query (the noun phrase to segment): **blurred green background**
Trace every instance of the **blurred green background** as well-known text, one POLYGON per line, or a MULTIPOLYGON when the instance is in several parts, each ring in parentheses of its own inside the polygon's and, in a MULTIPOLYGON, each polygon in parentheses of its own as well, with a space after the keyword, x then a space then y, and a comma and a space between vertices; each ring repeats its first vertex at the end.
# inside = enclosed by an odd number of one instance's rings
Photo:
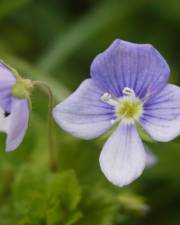
MULTIPOLYGON (((104 140, 84 141, 74 138, 64 132, 54 124, 54 137, 59 167, 59 171, 54 173, 49 170, 47 142, 47 111, 48 99, 46 93, 41 90, 34 90, 32 97, 33 108, 28 133, 19 149, 11 153, 4 153, 4 146, 5 134, 0 136, 0 225, 125 225, 180 225, 180 145, 177 140, 173 142, 162 144, 153 144, 149 145, 158 158, 157 164, 153 167, 146 170, 141 178, 129 186, 122 188, 114 187, 105 179, 100 170, 98 159, 104 140)), ((43 0, 0 0, 0 58, 15 68, 25 77, 48 82, 53 91, 56 102, 62 100, 74 90, 75 90, 81 81, 89 76, 89 68, 92 60, 99 52, 104 50, 114 39, 118 38, 139 43, 151 43, 158 49, 167 60, 171 68, 171 82, 180 85, 180 0, 139 0, 135 1, 123 0, 43 0)))

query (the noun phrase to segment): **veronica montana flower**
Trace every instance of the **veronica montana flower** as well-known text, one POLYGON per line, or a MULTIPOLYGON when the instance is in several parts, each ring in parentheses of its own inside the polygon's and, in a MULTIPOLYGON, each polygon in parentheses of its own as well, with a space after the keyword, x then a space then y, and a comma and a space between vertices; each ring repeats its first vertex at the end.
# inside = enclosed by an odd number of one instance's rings
POLYGON ((20 78, 16 71, 2 63, 0 63, 0 132, 4 132, 7 134, 6 143, 6 151, 11 151, 17 148, 22 141, 28 126, 29 114, 29 109, 27 97, 28 97, 28 90, 31 86, 30 81, 20 78))
POLYGON ((152 45, 146 44, 136 44, 120 40, 115 40, 109 48, 95 58, 91 66, 91 78, 84 81, 74 93, 64 101, 55 107, 53 114, 56 121, 63 129, 75 136, 85 139, 93 139, 103 134, 113 126, 116 125, 116 129, 104 145, 100 157, 100 165, 103 172, 110 182, 119 186, 127 185, 141 175, 149 160, 144 146, 138 131, 139 127, 154 140, 162 142, 166 142, 172 140, 180 134, 180 88, 174 85, 168 83, 170 70, 168 65, 164 59, 156 49, 152 45))

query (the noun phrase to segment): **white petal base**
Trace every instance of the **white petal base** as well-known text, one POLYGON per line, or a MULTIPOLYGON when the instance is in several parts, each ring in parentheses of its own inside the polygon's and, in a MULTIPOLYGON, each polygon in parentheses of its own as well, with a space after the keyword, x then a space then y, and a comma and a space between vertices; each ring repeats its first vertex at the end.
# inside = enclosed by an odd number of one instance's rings
POLYGON ((133 181, 141 175, 143 171, 146 164, 146 155, 143 144, 138 134, 134 125, 128 125, 122 124, 112 135, 105 144, 101 153, 100 158, 100 165, 103 172, 109 181, 118 186, 122 186, 127 185, 133 181))

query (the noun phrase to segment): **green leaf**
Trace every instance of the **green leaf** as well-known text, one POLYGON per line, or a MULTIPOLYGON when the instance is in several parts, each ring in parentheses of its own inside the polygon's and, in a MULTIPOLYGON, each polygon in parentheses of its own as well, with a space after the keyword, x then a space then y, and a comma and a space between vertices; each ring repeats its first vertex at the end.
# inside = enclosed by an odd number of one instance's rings
POLYGON ((32 168, 34 167, 27 165, 23 167, 22 167, 15 179, 13 188, 14 210, 16 210, 18 217, 17 219, 19 224, 30 224, 37 225, 41 224, 42 221, 46 221, 46 196, 45 192, 46 182, 45 178, 44 173, 43 171, 36 171, 36 168, 32 168))
POLYGON ((66 225, 70 225, 77 221, 81 216, 81 215, 80 211, 76 209, 80 200, 81 196, 80 186, 79 185, 77 179, 73 170, 71 170, 58 174, 56 174, 50 178, 47 192, 48 194, 48 198, 47 219, 47 224, 50 225, 62 224, 66 225))
POLYGON ((117 216, 117 207, 118 205, 116 200, 110 191, 108 191, 104 188, 102 186, 96 187, 91 186, 90 188, 86 187, 83 192, 83 199, 80 205, 81 209, 82 207, 83 218, 79 221, 78 225, 112 225, 115 217, 116 214, 117 216))
POLYGON ((29 224, 36 225, 42 224, 55 225, 60 224, 67 225, 71 225, 78 221, 82 216, 78 206, 81 196, 80 186, 78 182, 75 174, 73 170, 55 174, 51 173, 46 173, 42 170, 37 171, 36 167, 32 167, 27 165, 19 171, 16 177, 13 188, 14 209, 16 210, 18 225, 24 225, 29 224))
POLYGON ((146 213, 149 208, 147 204, 145 202, 145 198, 140 195, 138 195, 133 193, 123 192, 125 193, 120 193, 117 199, 120 204, 122 209, 126 210, 126 211, 131 213, 132 212, 139 215, 144 215, 144 213, 146 213))

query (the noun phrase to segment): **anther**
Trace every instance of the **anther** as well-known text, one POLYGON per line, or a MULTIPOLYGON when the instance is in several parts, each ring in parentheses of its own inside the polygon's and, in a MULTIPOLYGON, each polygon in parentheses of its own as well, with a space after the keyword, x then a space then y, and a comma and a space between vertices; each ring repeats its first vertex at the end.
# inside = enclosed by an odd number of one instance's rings
POLYGON ((135 97, 135 93, 131 88, 127 87, 125 87, 122 92, 124 95, 129 96, 135 97))
POLYGON ((106 102, 112 98, 112 95, 111 94, 106 92, 107 93, 105 93, 101 96, 101 100, 105 102, 106 102))
POLYGON ((101 100, 106 103, 107 103, 112 106, 116 106, 120 103, 119 102, 118 98, 117 98, 113 96, 109 93, 105 92, 107 93, 105 93, 101 96, 101 100))

